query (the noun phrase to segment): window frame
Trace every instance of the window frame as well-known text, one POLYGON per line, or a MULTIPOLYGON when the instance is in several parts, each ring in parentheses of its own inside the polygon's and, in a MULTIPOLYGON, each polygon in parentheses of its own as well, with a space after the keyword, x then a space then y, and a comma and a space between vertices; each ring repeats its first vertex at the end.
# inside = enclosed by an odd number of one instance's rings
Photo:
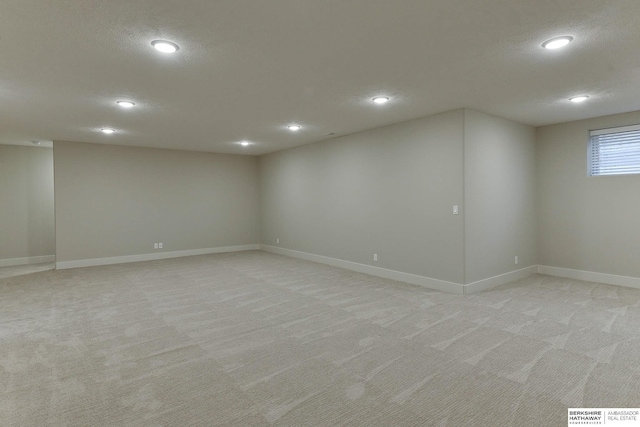
POLYGON ((598 166, 598 173, 594 173, 593 155, 594 151, 593 145, 598 141, 594 138, 603 135, 619 134, 629 132, 637 132, 638 134, 637 143, 640 144, 640 124, 633 124, 635 125, 620 126, 608 128, 590 130, 588 135, 587 164, 587 175, 591 177, 614 176, 640 175, 640 155, 637 159, 637 163, 632 166, 634 169, 628 172, 612 173, 601 173, 598 166))

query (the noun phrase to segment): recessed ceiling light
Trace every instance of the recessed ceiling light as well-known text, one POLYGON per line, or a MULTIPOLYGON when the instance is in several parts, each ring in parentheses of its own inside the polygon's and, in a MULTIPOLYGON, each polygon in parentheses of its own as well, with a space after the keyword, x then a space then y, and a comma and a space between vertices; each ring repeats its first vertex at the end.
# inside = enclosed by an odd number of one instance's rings
POLYGON ((377 104, 383 104, 387 103, 390 99, 389 97, 383 96, 380 96, 372 98, 372 101, 377 104))
POLYGON ((37 145, 41 145, 41 141, 33 140, 32 142, 31 140, 32 144, 37 145))
POLYGON ((125 108, 131 108, 135 106, 135 103, 134 103, 130 101, 118 101, 116 102, 120 107, 125 108))
POLYGON ((163 40, 155 40, 151 42, 151 44, 155 49, 163 53, 173 53, 179 50, 179 46, 176 44, 172 42, 163 40))
POLYGON ((573 39, 573 37, 569 36, 560 36, 562 37, 558 37, 545 41, 542 45, 544 48, 554 50, 552 49, 557 49, 565 46, 570 43, 573 39))
POLYGON ((587 100, 590 97, 587 95, 579 95, 581 96, 577 96, 569 98, 570 101, 576 103, 581 103, 587 100))
POLYGON ((301 127, 300 125, 292 124, 293 125, 288 125, 287 128, 291 131, 297 131, 301 129, 301 127))
POLYGON ((252 142, 246 141, 241 141, 239 144, 244 147, 246 147, 252 144, 250 143, 252 142))
POLYGON ((110 128, 102 128, 101 131, 106 134, 112 134, 116 131, 114 129, 110 128))

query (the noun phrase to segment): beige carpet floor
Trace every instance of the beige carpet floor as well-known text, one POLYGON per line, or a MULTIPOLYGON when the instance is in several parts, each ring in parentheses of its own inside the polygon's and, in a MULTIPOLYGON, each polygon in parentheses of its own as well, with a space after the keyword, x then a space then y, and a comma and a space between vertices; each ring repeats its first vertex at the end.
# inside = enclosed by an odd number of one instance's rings
POLYGON ((38 264, 34 264, 15 266, 4 267, 0 267, 0 279, 8 277, 17 276, 39 272, 43 271, 52 270, 55 268, 55 263, 40 263, 38 264))
POLYGON ((70 270, 42 272, 0 279, 0 426, 455 426, 567 426, 567 407, 640 407, 640 290, 536 275, 504 287, 471 296, 455 296, 322 265, 256 251, 70 270))

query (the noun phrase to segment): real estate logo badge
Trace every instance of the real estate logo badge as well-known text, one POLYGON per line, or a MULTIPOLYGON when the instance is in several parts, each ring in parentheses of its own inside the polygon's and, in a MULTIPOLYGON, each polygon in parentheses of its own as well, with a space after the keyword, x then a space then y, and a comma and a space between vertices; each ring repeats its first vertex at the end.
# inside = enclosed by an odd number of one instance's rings
POLYGON ((568 426, 594 426, 603 425, 615 427, 617 426, 632 427, 640 427, 640 409, 636 408, 568 408, 568 426))

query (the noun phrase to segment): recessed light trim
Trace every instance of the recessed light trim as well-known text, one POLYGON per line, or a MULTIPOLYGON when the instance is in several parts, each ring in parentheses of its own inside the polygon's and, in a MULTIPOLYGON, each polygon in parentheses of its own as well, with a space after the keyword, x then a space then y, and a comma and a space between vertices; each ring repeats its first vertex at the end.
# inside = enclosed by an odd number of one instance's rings
POLYGON ((301 130, 302 126, 300 125, 294 124, 290 124, 292 125, 288 125, 287 127, 290 131, 295 132, 301 130))
POLYGON ((117 105, 118 105, 123 108, 128 109, 134 107, 136 104, 134 102, 121 100, 120 101, 116 101, 117 105))
POLYGON ((384 96, 377 96, 373 98, 372 97, 372 101, 377 104, 381 105, 386 103, 390 101, 390 97, 384 96))
POLYGON ((561 48, 567 45, 571 42, 573 41, 573 37, 569 36, 561 36, 545 41, 542 45, 542 47, 546 49, 552 50, 561 48))
POLYGON ((102 132, 106 134, 111 134, 115 133, 115 129, 109 128, 102 128, 101 131, 102 132))
POLYGON ((33 144, 37 146, 41 145, 41 141, 35 140, 31 141, 32 143, 33 144))
POLYGON ((179 50, 179 46, 175 43, 169 41, 163 40, 155 40, 151 42, 151 44, 155 49, 163 53, 174 53, 179 50))
POLYGON ((585 102, 588 98, 589 100, 589 95, 578 95, 580 96, 576 96, 569 98, 570 101, 574 103, 580 103, 585 102))

